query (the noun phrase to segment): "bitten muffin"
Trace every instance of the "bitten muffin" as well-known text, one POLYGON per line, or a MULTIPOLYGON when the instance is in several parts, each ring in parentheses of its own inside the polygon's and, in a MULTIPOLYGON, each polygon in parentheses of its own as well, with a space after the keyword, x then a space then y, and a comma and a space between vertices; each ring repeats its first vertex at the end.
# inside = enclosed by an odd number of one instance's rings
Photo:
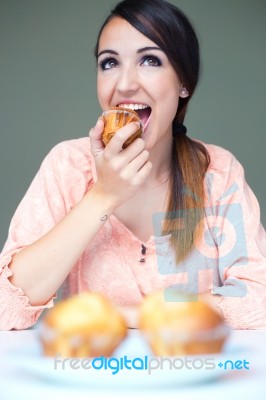
POLYGON ((126 324, 122 316, 108 299, 99 294, 84 292, 57 303, 45 316, 42 322, 40 332, 44 355, 53 356, 60 354, 63 357, 94 357, 103 356, 107 357, 111 355, 127 334, 126 324))
POLYGON ((171 301, 165 301, 164 292, 157 292, 146 297, 140 309, 139 324, 141 330, 145 336, 154 354, 158 356, 166 356, 185 355, 219 353, 222 349, 229 332, 229 328, 225 324, 223 318, 211 306, 191 295, 177 294, 175 298, 171 298, 171 301))
POLYGON ((133 110, 126 108, 118 107, 114 107, 109 110, 102 113, 102 117, 104 122, 104 128, 102 136, 102 140, 105 145, 106 146, 118 130, 122 128, 125 125, 131 122, 140 122, 140 128, 132 135, 127 139, 123 145, 123 148, 125 148, 129 145, 136 139, 141 137, 143 132, 142 131, 142 124, 140 119, 137 113, 133 110))

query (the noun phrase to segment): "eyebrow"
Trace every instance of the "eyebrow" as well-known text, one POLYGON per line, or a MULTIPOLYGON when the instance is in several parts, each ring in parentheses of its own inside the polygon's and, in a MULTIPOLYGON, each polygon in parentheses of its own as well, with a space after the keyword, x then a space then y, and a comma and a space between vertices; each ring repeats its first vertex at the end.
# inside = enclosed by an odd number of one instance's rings
MULTIPOLYGON (((137 54, 139 54, 148 51, 153 50, 157 50, 161 51, 163 50, 159 47, 152 46, 148 46, 148 47, 141 48, 137 50, 137 54)), ((115 51, 110 49, 106 49, 98 53, 97 58, 104 54, 108 54, 119 55, 119 53, 115 51)))

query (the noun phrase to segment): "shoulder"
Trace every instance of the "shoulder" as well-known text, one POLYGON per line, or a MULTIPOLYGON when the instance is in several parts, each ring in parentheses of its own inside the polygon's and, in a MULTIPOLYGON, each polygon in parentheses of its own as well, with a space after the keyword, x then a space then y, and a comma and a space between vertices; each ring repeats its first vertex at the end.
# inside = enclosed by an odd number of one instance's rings
POLYGON ((52 148, 43 161, 38 176, 42 177, 42 181, 50 183, 54 182, 64 196, 73 199, 80 199, 87 190, 97 179, 96 169, 93 154, 92 156, 89 136, 84 138, 74 139, 61 142, 57 144, 52 148))
POLYGON ((243 167, 234 154, 229 151, 229 150, 219 146, 213 144, 209 144, 199 141, 207 150, 210 157, 210 163, 206 173, 214 173, 222 176, 226 178, 238 176, 244 176, 244 171, 243 167))
POLYGON ((59 160, 66 160, 70 161, 75 162, 79 160, 87 160, 92 158, 91 150, 90 141, 89 137, 83 137, 81 138, 68 140, 61 142, 57 144, 53 147, 48 155, 55 157, 59 160))
POLYGON ((83 138, 68 140, 59 143, 54 146, 50 151, 46 157, 43 163, 44 165, 48 163, 50 168, 60 170, 61 172, 65 170, 67 171, 71 170, 86 171, 90 170, 93 176, 95 171, 94 159, 91 150, 90 137, 83 137, 83 138))
POLYGON ((228 150, 222 147, 216 145, 200 142, 207 150, 209 154, 210 158, 210 163, 205 176, 205 182, 207 186, 207 190, 211 192, 211 198, 220 198, 223 194, 232 189, 233 192, 237 191, 245 185, 245 175, 243 167, 234 155, 228 150))

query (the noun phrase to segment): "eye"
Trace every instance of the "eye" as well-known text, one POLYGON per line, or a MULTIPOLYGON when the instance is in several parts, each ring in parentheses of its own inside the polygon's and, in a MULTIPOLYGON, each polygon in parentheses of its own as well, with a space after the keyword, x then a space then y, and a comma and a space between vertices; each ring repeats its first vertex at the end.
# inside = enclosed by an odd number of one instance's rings
POLYGON ((98 65, 101 70, 108 70, 116 67, 118 64, 117 60, 116 60, 113 58, 107 57, 109 58, 106 58, 101 61, 100 61, 98 65))
POLYGON ((142 65, 146 66, 150 66, 157 67, 162 65, 162 63, 160 59, 156 56, 150 55, 146 55, 148 56, 143 57, 141 64, 142 65))

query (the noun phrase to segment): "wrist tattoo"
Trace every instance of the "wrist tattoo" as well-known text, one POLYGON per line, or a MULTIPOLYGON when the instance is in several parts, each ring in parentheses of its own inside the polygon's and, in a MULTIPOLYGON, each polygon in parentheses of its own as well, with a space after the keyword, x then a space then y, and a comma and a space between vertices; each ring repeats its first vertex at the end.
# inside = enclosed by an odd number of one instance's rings
POLYGON ((107 220, 108 216, 109 215, 105 215, 99 219, 103 222, 105 222, 107 220))

